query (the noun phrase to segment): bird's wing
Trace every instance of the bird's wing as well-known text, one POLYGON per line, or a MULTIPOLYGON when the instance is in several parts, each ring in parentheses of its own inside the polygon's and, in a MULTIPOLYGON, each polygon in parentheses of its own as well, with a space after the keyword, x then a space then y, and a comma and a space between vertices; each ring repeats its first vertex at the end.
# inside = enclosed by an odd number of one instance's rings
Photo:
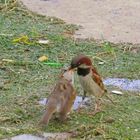
POLYGON ((101 77, 97 71, 95 67, 92 67, 92 75, 93 73, 92 77, 94 81, 98 84, 101 89, 105 90, 103 82, 101 77))

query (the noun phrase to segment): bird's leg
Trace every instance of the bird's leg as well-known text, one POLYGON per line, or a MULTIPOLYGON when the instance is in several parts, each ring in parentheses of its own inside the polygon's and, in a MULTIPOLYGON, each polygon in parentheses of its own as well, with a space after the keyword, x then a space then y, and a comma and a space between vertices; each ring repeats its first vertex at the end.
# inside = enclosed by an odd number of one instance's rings
POLYGON ((89 115, 93 115, 93 116, 102 111, 101 108, 101 100, 99 99, 97 99, 95 100, 96 104, 95 102, 95 107, 94 112, 90 113, 89 114, 89 115))
POLYGON ((82 107, 82 105, 86 96, 86 91, 84 89, 84 93, 82 97, 82 100, 78 107, 77 111, 80 112, 80 111, 82 107))
POLYGON ((97 102, 95 104, 95 108, 94 112, 97 113, 101 111, 101 101, 102 100, 98 99, 94 102, 97 102))
POLYGON ((84 95, 82 96, 82 100, 83 102, 86 96, 86 91, 84 89, 84 95))

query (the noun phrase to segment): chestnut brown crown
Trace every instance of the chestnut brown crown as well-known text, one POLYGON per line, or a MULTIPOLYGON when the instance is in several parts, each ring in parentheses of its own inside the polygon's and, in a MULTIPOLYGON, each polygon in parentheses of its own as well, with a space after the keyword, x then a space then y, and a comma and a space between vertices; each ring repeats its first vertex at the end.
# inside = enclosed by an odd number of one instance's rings
POLYGON ((76 56, 72 59, 71 64, 70 68, 72 68, 70 69, 76 68, 83 64, 88 65, 86 66, 91 66, 92 64, 92 63, 89 57, 86 56, 82 54, 76 56))

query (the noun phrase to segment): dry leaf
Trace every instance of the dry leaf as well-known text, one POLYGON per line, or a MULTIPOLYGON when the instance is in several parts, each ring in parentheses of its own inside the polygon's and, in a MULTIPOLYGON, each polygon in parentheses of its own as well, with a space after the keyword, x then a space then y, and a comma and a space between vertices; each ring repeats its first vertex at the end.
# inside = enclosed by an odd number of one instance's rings
POLYGON ((8 59, 2 59, 3 62, 14 62, 14 60, 8 59))
POLYGON ((49 40, 39 40, 38 43, 41 44, 49 44, 49 40))
POLYGON ((122 95, 124 94, 120 91, 114 90, 110 92, 114 93, 112 94, 122 95))
POLYGON ((41 56, 41 58, 40 56, 38 60, 41 62, 49 60, 48 59, 48 57, 46 56, 41 56))
POLYGON ((102 65, 106 62, 100 62, 97 64, 102 65))
POLYGON ((31 43, 28 36, 26 35, 24 35, 18 38, 14 39, 13 38, 13 43, 22 43, 30 45, 31 43))

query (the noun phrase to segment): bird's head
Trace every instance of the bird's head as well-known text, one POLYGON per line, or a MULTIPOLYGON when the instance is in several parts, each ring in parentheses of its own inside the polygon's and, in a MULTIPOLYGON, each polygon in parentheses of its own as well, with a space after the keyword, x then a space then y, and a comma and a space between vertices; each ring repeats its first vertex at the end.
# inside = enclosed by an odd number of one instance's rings
POLYGON ((72 84, 74 84, 74 70, 69 68, 65 68, 67 67, 63 68, 62 68, 60 77, 63 78, 68 81, 72 84))
POLYGON ((90 68, 92 66, 92 62, 91 62, 90 58, 82 54, 75 56, 72 60, 71 62, 70 69, 81 68, 90 68))

